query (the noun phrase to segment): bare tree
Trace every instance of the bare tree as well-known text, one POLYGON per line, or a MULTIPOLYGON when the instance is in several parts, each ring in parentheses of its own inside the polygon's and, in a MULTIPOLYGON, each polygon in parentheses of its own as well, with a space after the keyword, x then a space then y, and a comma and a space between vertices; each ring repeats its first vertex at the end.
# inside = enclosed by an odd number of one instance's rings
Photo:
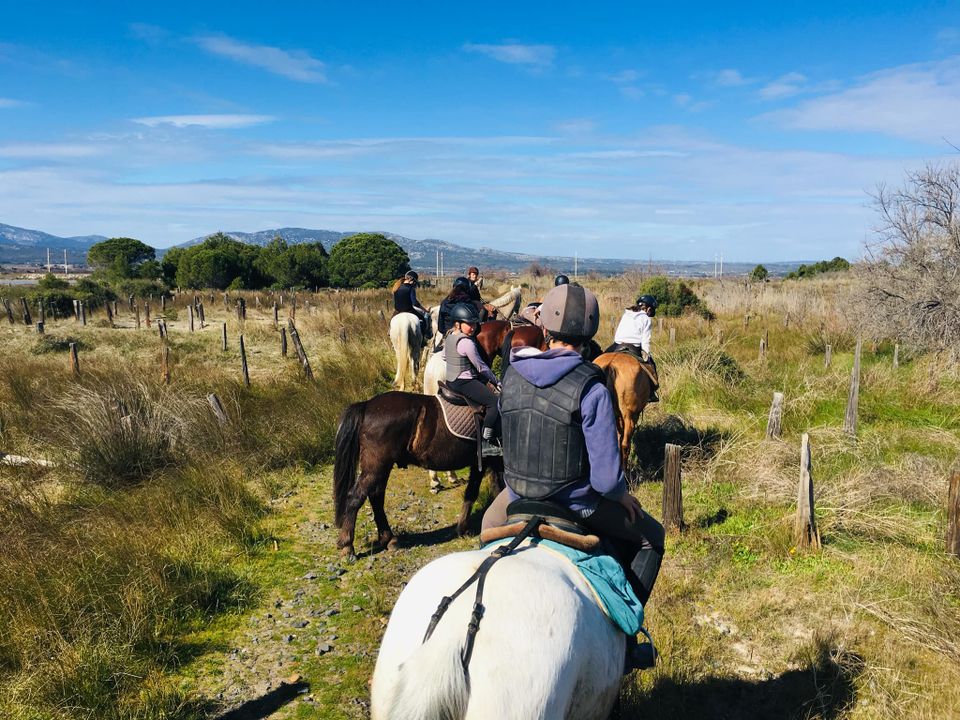
POLYGON ((908 173, 903 187, 895 189, 880 185, 874 199, 880 218, 875 240, 868 244, 865 261, 860 268, 871 307, 870 315, 873 325, 886 336, 903 338, 919 347, 931 349, 960 348, 960 165, 930 165, 919 171, 908 173))

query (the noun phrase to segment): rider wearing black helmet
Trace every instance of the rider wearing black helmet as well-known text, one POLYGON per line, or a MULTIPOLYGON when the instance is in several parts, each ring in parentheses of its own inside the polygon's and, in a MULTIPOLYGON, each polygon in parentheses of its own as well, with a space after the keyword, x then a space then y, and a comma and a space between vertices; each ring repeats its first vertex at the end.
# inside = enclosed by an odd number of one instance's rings
POLYGON ((650 318, 655 315, 658 304, 657 300, 651 295, 645 294, 638 297, 634 305, 626 309, 615 332, 614 342, 605 352, 628 352, 636 356, 641 362, 648 363, 652 368, 651 379, 654 383, 649 402, 657 402, 659 399, 656 391, 659 386, 655 379, 657 376, 656 365, 651 353, 652 323, 650 318))
POLYGON ((554 287, 567 284, 571 283, 570 282, 569 277, 564 274, 558 274, 554 279, 554 287))
POLYGON ((582 358, 581 350, 596 333, 599 326, 599 305, 594 293, 575 284, 557 286, 545 296, 541 309, 541 320, 547 341, 547 351, 524 347, 511 350, 509 367, 504 376, 501 403, 505 488, 483 516, 483 528, 504 524, 509 503, 520 498, 547 500, 569 509, 589 530, 612 539, 638 598, 645 604, 655 581, 663 554, 664 528, 643 510, 638 501, 630 494, 621 468, 618 437, 611 400, 602 370, 582 358))
POLYGON ((393 296, 395 309, 394 315, 404 312, 411 313, 420 319, 421 331, 424 341, 433 336, 430 331, 429 314, 417 299, 415 290, 419 282, 418 274, 412 270, 408 270, 401 280, 395 284, 393 296))
POLYGON ((472 304, 472 299, 469 293, 469 281, 465 276, 460 276, 454 279, 451 290, 445 298, 440 303, 438 326, 437 330, 441 335, 445 334, 451 330, 453 326, 453 321, 451 317, 451 311, 455 305, 463 303, 472 304))
POLYGON ((493 445, 494 434, 499 415, 497 394, 487 386, 487 382, 499 390, 499 380, 482 358, 475 337, 481 321, 473 303, 462 303, 452 306, 450 316, 453 321, 453 328, 444 340, 444 351, 446 363, 446 385, 470 399, 485 406, 482 436, 484 454, 499 454, 499 447, 493 445))

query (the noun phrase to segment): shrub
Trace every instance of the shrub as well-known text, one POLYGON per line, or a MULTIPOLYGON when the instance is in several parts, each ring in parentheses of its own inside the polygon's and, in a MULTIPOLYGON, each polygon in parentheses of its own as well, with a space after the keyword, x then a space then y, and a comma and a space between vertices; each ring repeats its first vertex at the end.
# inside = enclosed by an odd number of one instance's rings
POLYGON ((751 271, 750 278, 753 281, 760 282, 764 281, 769 277, 769 273, 763 264, 759 264, 751 271))
POLYGON ((656 276, 649 279, 640 286, 638 295, 647 294, 652 295, 658 302, 657 313, 671 317, 680 316, 688 312, 695 313, 706 319, 714 319, 714 315, 688 285, 680 280, 673 280, 663 276, 656 276))
POLYGON ((829 261, 820 261, 811 265, 801 264, 797 270, 787 274, 786 279, 800 279, 812 277, 818 274, 829 272, 841 272, 850 269, 850 263, 842 257, 836 257, 829 261))

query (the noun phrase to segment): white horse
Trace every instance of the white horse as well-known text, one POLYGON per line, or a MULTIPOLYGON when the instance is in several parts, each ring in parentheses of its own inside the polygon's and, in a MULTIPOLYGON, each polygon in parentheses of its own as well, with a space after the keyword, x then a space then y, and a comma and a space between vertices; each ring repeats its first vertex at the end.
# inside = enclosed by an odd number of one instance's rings
POLYGON ((624 660, 625 637, 596 604, 588 584, 567 560, 542 547, 523 545, 513 554, 501 559, 488 571, 483 596, 484 611, 468 668, 464 669, 461 659, 477 585, 471 586, 452 603, 426 644, 421 641, 442 596, 452 594, 489 555, 489 551, 459 552, 435 560, 420 570, 403 590, 393 610, 379 653, 371 686, 373 720, 424 720, 432 717, 453 720, 485 720, 489 718, 524 720, 603 720, 609 716, 618 696, 624 660))
POLYGON ((422 350, 422 335, 419 318, 412 313, 402 312, 394 315, 390 322, 390 337, 396 357, 397 368, 393 384, 401 391, 406 391, 408 387, 412 389, 418 377, 422 350))
MULTIPOLYGON (((442 349, 431 353, 425 365, 423 384, 423 393, 427 395, 436 396, 439 391, 438 383, 445 378, 447 363, 442 349)), ((437 493, 443 488, 437 471, 429 470, 430 484, 430 492, 437 493)), ((447 480, 452 485, 458 482, 457 474, 452 470, 447 472, 447 480)), ((440 334, 436 332, 435 337, 440 334)))

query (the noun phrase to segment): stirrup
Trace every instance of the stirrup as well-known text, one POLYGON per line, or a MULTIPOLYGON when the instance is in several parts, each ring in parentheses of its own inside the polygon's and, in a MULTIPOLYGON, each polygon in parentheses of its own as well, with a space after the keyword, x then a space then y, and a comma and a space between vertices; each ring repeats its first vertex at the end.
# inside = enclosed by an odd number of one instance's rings
POLYGON ((483 439, 481 445, 481 455, 484 457, 497 457, 503 455, 503 450, 501 445, 494 443, 487 439, 483 439))

